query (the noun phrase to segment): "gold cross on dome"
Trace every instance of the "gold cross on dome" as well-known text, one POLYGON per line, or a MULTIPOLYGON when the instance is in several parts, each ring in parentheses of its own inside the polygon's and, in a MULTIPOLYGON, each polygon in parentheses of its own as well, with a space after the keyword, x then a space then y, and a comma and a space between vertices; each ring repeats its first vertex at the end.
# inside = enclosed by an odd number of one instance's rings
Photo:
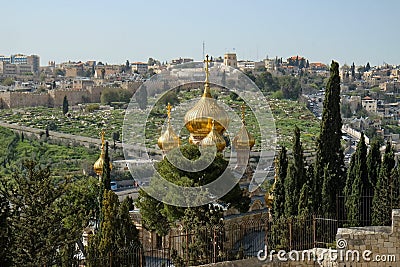
POLYGON ((243 103, 241 106, 241 117, 243 124, 245 120, 245 113, 246 107, 243 103))
POLYGON ((103 130, 98 134, 101 136, 101 140, 102 146, 103 147, 105 143, 105 131, 103 130))
POLYGON ((167 106, 167 111, 168 119, 172 118, 171 117, 171 113, 172 107, 169 102, 167 106))

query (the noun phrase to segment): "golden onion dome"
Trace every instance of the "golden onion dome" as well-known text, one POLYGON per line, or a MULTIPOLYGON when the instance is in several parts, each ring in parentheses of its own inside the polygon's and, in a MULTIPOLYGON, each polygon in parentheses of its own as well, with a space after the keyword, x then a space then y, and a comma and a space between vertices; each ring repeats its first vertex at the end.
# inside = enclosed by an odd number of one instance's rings
MULTIPOLYGON (((105 137, 104 139, 105 132, 103 131, 99 134, 101 134, 101 142, 102 140, 101 152, 100 156, 96 162, 95 162, 93 166, 94 170, 97 175, 102 175, 103 171, 103 168, 105 160, 105 137)), ((110 161, 110 169, 112 169, 112 165, 110 161)))
POLYGON ((180 141, 179 137, 174 131, 170 123, 171 113, 172 106, 168 103, 167 108, 168 119, 166 131, 159 137, 158 141, 158 145, 164 152, 168 152, 174 148, 179 147, 180 143, 180 141))
POLYGON ((217 131, 215 125, 216 125, 214 119, 212 122, 211 130, 206 137, 201 140, 199 145, 203 147, 216 146, 218 152, 222 152, 226 146, 226 142, 222 135, 217 131))
POLYGON ((104 154, 104 148, 102 147, 101 155, 100 156, 96 162, 95 161, 93 168, 94 166, 94 170, 97 175, 102 175, 103 171, 104 159, 105 155, 104 154))
POLYGON ((204 88, 204 92, 200 100, 196 103, 194 107, 187 112, 184 118, 185 125, 190 133, 190 137, 189 139, 190 143, 197 144, 204 138, 206 137, 211 130, 209 122, 211 120, 215 120, 215 129, 221 136, 228 127, 229 123, 229 117, 227 112, 223 108, 219 106, 216 100, 212 98, 210 90, 209 77, 209 70, 208 63, 211 62, 208 58, 208 54, 205 61, 206 65, 205 69, 206 73, 206 78, 204 88))
POLYGON ((242 105, 242 126, 241 128, 235 137, 234 136, 233 144, 236 149, 250 149, 254 146, 255 142, 255 140, 253 136, 249 133, 246 127, 244 112, 245 112, 245 107, 246 106, 242 105))

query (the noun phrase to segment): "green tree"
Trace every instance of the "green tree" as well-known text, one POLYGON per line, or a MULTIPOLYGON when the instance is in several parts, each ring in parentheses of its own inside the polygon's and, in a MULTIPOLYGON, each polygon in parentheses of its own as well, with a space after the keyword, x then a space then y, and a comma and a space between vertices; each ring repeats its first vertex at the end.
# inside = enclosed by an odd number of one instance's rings
POLYGON ((2 82, 2 85, 6 86, 10 86, 14 84, 14 79, 10 77, 5 78, 2 82))
POLYGON ((68 113, 69 107, 69 105, 68 100, 66 94, 63 99, 62 110, 64 115, 68 113))
MULTIPOLYGON (((166 180, 181 186, 188 186, 188 187, 204 185, 213 181, 222 175, 227 167, 227 162, 219 152, 213 161, 208 167, 203 170, 195 172, 190 172, 182 170, 171 164, 166 157, 156 165, 157 172, 166 180)), ((140 208, 143 222, 146 228, 157 232, 158 234, 163 235, 169 230, 170 225, 181 219, 185 213, 185 208, 176 207, 166 204, 154 199, 141 189, 136 205, 140 208)), ((248 211, 250 199, 244 190, 240 189, 239 185, 235 185, 235 187, 218 201, 220 204, 228 204, 242 212, 248 211)), ((180 147, 183 156, 192 161, 200 158, 201 154, 198 147, 194 145, 185 145, 180 147)), ((204 209, 208 209, 208 205, 205 206, 204 209)), ((171 154, 172 158, 177 155, 171 154)))
POLYGON ((378 178, 381 163, 381 159, 382 157, 380 151, 380 145, 378 141, 377 140, 373 140, 370 146, 370 148, 367 157, 367 168, 368 174, 369 184, 368 188, 370 188, 370 195, 373 194, 373 189, 375 188, 378 178))
POLYGON ((366 194, 367 188, 369 185, 367 165, 367 147, 365 143, 364 133, 361 133, 361 137, 359 142, 357 146, 356 152, 352 156, 349 169, 348 170, 346 184, 344 191, 346 198, 346 202, 345 204, 347 212, 347 219, 350 226, 363 226, 367 219, 367 215, 363 207, 367 204, 365 201, 363 202, 362 196, 366 194))
POLYGON ((106 87, 102 92, 100 99, 102 104, 110 104, 113 102, 123 102, 128 103, 132 97, 132 93, 129 91, 122 88, 116 87, 106 87))
POLYGON ((128 72, 126 73, 130 72, 130 64, 129 60, 126 60, 125 67, 125 72, 128 72))
POLYGON ((285 99, 290 99, 297 100, 301 93, 301 88, 300 79, 296 77, 288 76, 281 76, 283 77, 279 77, 279 85, 285 99))
POLYGON ((292 147, 293 154, 293 160, 297 178, 298 182, 296 185, 297 189, 296 189, 299 193, 303 185, 306 181, 306 178, 304 160, 303 149, 300 137, 300 130, 296 124, 294 129, 293 148, 292 147))
POLYGON ((390 142, 387 142, 385 151, 380 169, 377 183, 375 189, 372 206, 372 224, 382 226, 391 224, 392 193, 391 191, 392 185, 392 172, 395 165, 394 152, 391 146, 390 142))
POLYGON ((295 194, 299 192, 296 188, 297 180, 296 174, 296 170, 294 164, 290 163, 288 167, 287 177, 286 177, 284 186, 285 188, 285 215, 287 218, 293 216, 297 215, 298 201, 298 194, 295 194))
POLYGON ((116 148, 116 141, 119 141, 120 139, 120 135, 119 131, 115 131, 117 132, 113 132, 112 136, 113 140, 113 144, 115 150, 116 148))
POLYGON ((287 174, 288 162, 286 148, 283 146, 279 153, 275 168, 276 174, 276 182, 275 187, 273 193, 274 198, 272 212, 272 216, 274 220, 275 220, 283 216, 285 212, 285 187, 284 187, 287 174))
POLYGON ((5 197, 0 193, 0 266, 2 266, 6 267, 11 266, 11 257, 10 259, 11 251, 11 234, 10 227, 8 222, 10 215, 10 208, 9 203, 5 197))
POLYGON ((345 170, 343 151, 341 146, 342 126, 342 122, 340 114, 340 88, 339 63, 332 61, 330 72, 330 77, 327 84, 323 106, 322 120, 320 128, 320 133, 317 142, 317 151, 315 167, 315 178, 317 186, 316 190, 321 191, 317 188, 322 188, 321 196, 317 196, 315 203, 320 203, 318 210, 324 210, 326 215, 333 215, 336 211, 336 195, 342 192, 345 182, 344 174, 345 170), (319 180, 323 180, 321 186, 319 180))
POLYGON ((59 249, 77 240, 77 236, 71 237, 67 228, 65 227, 64 222, 66 215, 59 211, 58 204, 66 192, 70 181, 66 180, 59 182, 52 176, 49 169, 38 166, 36 162, 32 161, 26 161, 23 165, 23 169, 14 173, 11 178, 1 177, 0 194, 4 196, 13 208, 12 214, 9 219, 11 231, 12 244, 10 250, 14 266, 40 266, 45 264, 46 259, 49 260, 57 256, 59 249))
POLYGON ((109 146, 108 141, 106 141, 105 146, 105 151, 103 168, 102 179, 102 185, 103 189, 107 190, 111 190, 111 169, 109 153, 109 146))
POLYGON ((145 85, 141 85, 134 95, 136 100, 138 104, 140 109, 142 110, 146 109, 148 100, 147 99, 148 95, 147 93, 147 89, 145 85))
POLYGON ((300 138, 300 130, 296 125, 294 129, 293 148, 292 147, 293 154, 293 158, 292 162, 289 166, 287 176, 285 180, 285 213, 287 217, 294 216, 298 214, 298 197, 302 188, 306 181, 304 163, 303 150, 300 138))
POLYGON ((312 191, 310 186, 308 182, 307 182, 305 183, 304 183, 300 191, 300 195, 299 197, 297 210, 300 217, 304 217, 309 215, 313 213, 312 191))
POLYGON ((367 63, 364 69, 366 70, 364 71, 369 71, 371 69, 370 64, 368 61, 367 63))
POLYGON ((95 236, 90 239, 88 250, 88 256, 91 266, 126 266, 122 263, 128 263, 138 266, 139 255, 135 254, 133 259, 129 253, 129 249, 134 249, 140 246, 138 231, 132 221, 129 214, 129 205, 128 200, 125 200, 121 203, 119 203, 118 197, 112 190, 104 190, 102 205, 103 220, 101 222, 100 227, 95 236))

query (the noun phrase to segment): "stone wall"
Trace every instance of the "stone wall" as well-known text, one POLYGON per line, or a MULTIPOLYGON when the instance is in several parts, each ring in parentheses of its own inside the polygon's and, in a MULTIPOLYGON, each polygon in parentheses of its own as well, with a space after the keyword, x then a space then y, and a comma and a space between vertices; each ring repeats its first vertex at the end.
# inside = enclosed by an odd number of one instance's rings
POLYGON ((338 255, 343 255, 344 261, 338 260, 338 266, 344 267, 347 266, 357 267, 382 266, 400 266, 400 210, 393 210, 392 215, 392 226, 355 227, 349 228, 342 228, 338 229, 337 238, 339 245, 341 241, 345 249, 339 250, 338 255), (358 254, 360 259, 358 262, 352 260, 351 254, 357 255, 358 254))
POLYGON ((1 92, 0 94, 0 98, 2 106, 2 108, 13 108, 20 107, 43 106, 49 106, 50 102, 49 101, 49 95, 45 93, 41 93, 37 94, 38 93, 20 92, 1 92))
POLYGON ((51 90, 47 93, 16 92, 0 92, 0 108, 7 108, 30 107, 40 106, 51 107, 57 107, 62 106, 64 96, 66 96, 70 105, 75 105, 79 103, 85 103, 89 102, 95 103, 99 103, 102 90, 105 88, 103 87, 93 87, 86 89, 73 89, 51 90))

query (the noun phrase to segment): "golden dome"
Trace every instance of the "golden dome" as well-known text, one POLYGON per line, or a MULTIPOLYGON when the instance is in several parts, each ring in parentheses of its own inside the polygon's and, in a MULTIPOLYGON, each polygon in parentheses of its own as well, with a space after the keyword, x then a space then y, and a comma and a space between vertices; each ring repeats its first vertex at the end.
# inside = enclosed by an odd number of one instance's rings
POLYGON ((242 126, 241 128, 235 137, 233 141, 233 143, 236 149, 250 149, 254 146, 255 142, 255 140, 254 138, 248 131, 245 124, 245 120, 244 115, 245 107, 243 104, 242 109, 242 126))
POLYGON ((170 114, 172 107, 168 102, 167 109, 168 119, 166 131, 159 137, 158 141, 158 145, 164 152, 168 152, 174 148, 179 147, 180 143, 180 141, 179 137, 174 131, 170 123, 171 114, 170 114))
POLYGON ((209 132, 207 136, 200 141, 200 146, 206 147, 209 146, 216 146, 218 152, 222 152, 226 146, 226 142, 222 135, 216 130, 215 126, 215 122, 213 119, 212 124, 211 131, 209 132))
MULTIPOLYGON (((104 139, 105 132, 103 131, 99 134, 101 134, 101 142, 102 140, 101 152, 100 156, 97 161, 93 165, 95 173, 98 175, 102 175, 103 171, 103 168, 105 160, 105 137, 104 139)), ((110 169, 112 169, 112 165, 110 161, 110 169)))
POLYGON ((94 171, 95 171, 97 175, 102 175, 103 171, 104 159, 105 155, 104 154, 104 149, 102 145, 102 149, 101 154, 98 160, 95 162, 93 168, 94 166, 94 171))
POLYGON ((194 107, 187 112, 184 118, 186 128, 187 128, 190 134, 189 142, 195 144, 199 144, 200 141, 207 136, 211 129, 209 122, 211 120, 215 120, 215 129, 221 136, 228 127, 229 123, 229 117, 227 112, 223 108, 219 106, 216 100, 212 98, 210 90, 209 77, 209 72, 208 63, 210 62, 207 54, 205 62, 206 64, 205 70, 206 72, 206 78, 204 88, 204 92, 200 100, 196 103, 194 107))

